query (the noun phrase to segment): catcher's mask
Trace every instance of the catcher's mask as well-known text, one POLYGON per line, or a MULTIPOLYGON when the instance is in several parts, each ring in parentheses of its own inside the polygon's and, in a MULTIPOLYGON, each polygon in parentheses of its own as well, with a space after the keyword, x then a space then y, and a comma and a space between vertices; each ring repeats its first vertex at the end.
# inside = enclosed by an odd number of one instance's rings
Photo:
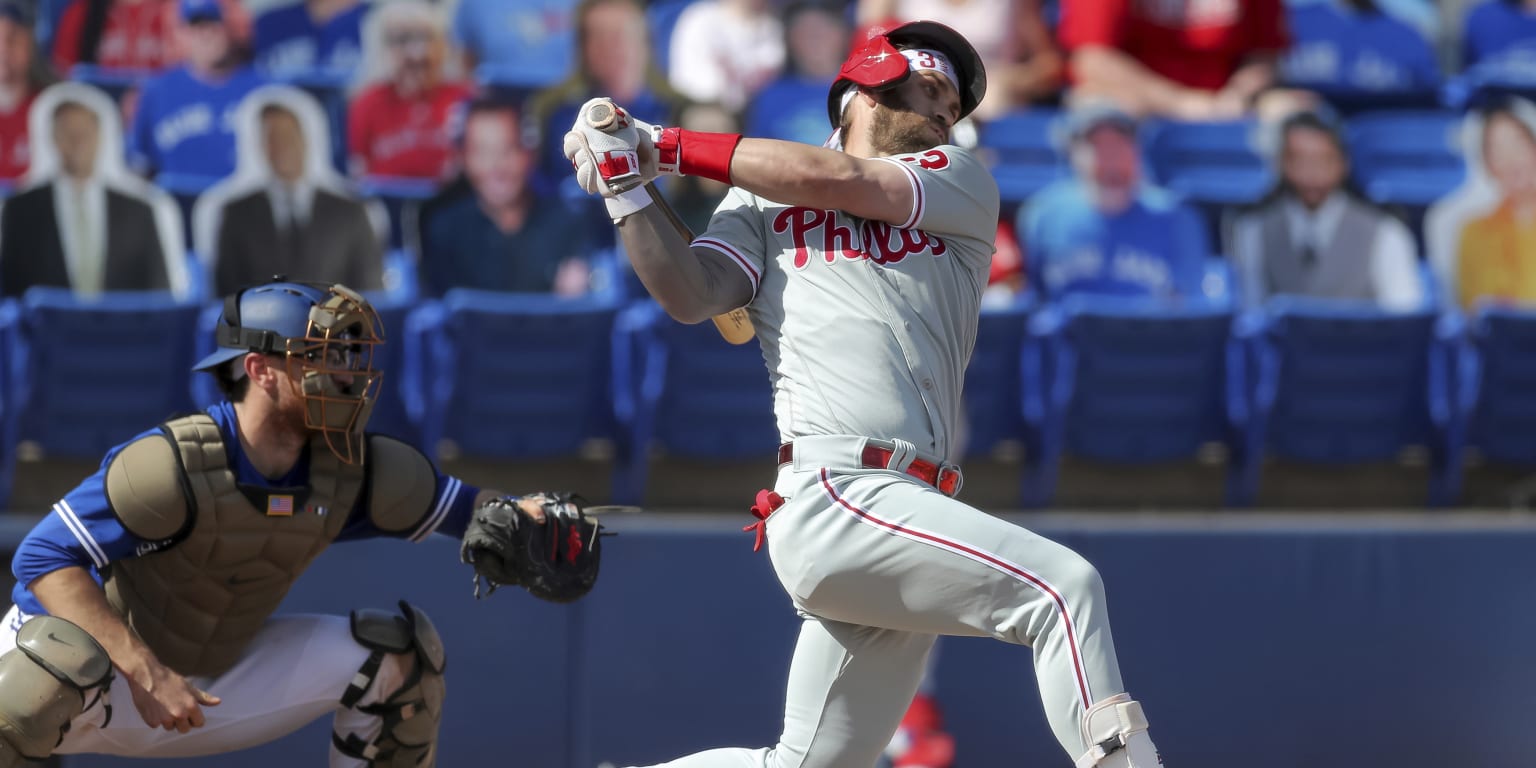
POLYGON ((251 352, 281 356, 305 406, 305 426, 323 435, 330 450, 345 464, 363 461, 363 433, 379 390, 383 373, 374 367, 374 349, 385 341, 379 317, 371 305, 358 293, 341 285, 324 286, 278 280, 227 296, 216 333, 218 349, 198 363, 194 370, 212 371, 251 352))
POLYGON ((984 97, 986 90, 986 74, 980 56, 965 38, 949 27, 934 21, 921 20, 906 23, 873 35, 854 46, 828 93, 828 114, 832 127, 837 128, 841 122, 844 94, 856 87, 879 93, 902 85, 915 69, 934 69, 943 73, 953 81, 960 96, 962 117, 971 113, 984 97), (901 54, 901 51, 935 51, 938 66, 922 66, 901 54))

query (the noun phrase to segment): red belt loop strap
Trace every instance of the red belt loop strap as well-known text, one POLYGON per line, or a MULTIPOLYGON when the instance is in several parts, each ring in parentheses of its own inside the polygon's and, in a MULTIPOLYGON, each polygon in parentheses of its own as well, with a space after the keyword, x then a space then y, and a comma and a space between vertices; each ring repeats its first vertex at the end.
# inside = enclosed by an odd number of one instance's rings
MULTIPOLYGON (((958 467, 948 464, 938 465, 922 459, 916 459, 909 464, 905 473, 926 483, 948 496, 953 497, 960 489, 962 475, 958 467)), ((891 449, 867 443, 861 454, 861 463, 864 468, 877 469, 888 469, 895 452, 891 449)), ((779 447, 777 459, 780 465, 789 464, 793 459, 793 443, 784 443, 779 447)))
POLYGON ((746 526, 741 530, 755 532, 754 552, 759 551, 766 540, 766 524, 768 519, 775 510, 784 504, 784 499, 778 494, 770 490, 765 489, 759 491, 756 496, 755 502, 750 509, 751 513, 757 518, 756 522, 746 526))

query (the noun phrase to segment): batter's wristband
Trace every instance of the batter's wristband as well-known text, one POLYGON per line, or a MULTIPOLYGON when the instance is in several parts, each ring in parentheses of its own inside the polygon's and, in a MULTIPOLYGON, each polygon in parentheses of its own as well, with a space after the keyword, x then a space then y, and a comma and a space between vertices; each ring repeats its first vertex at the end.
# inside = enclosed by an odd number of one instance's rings
POLYGON ((656 143, 662 164, 670 164, 669 160, 675 163, 681 175, 703 177, 731 185, 730 167, 736 146, 742 138, 741 134, 714 133, 674 128, 667 128, 662 131, 661 140, 656 143))
POLYGON ((625 217, 644 209, 653 203, 653 199, 643 184, 609 198, 605 198, 605 203, 611 219, 616 223, 625 217))

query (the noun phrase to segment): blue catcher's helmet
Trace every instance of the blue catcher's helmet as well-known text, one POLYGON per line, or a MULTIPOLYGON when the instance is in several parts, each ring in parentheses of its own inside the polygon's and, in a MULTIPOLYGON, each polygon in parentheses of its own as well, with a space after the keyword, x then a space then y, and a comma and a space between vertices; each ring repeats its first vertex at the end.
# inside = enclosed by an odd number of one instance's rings
POLYGON ((245 289, 226 297, 215 335, 217 349, 199 361, 193 370, 212 371, 220 365, 249 353, 284 354, 286 350, 286 339, 306 337, 309 327, 309 317, 312 307, 325 301, 327 291, 314 286, 299 283, 275 281, 271 283, 245 289))
MULTIPOLYGON (((362 296, 340 284, 326 287, 277 279, 272 282, 238 291, 226 298, 216 331, 217 349, 197 363, 193 369, 217 374, 219 368, 252 353, 282 357, 305 405, 305 426, 323 435, 330 449, 345 463, 361 462, 363 431, 377 396, 382 374, 373 366, 373 349, 385 341, 377 313, 362 296)), ((243 368, 229 371, 234 378, 243 375, 243 368)))

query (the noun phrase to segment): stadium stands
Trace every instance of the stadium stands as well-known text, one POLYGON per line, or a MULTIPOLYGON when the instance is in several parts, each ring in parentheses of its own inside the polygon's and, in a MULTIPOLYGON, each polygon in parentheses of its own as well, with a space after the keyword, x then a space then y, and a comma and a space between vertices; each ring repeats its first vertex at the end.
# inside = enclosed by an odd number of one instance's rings
POLYGON ((1265 313, 1245 318, 1237 334, 1240 362, 1233 365, 1239 384, 1232 389, 1234 425, 1241 435, 1233 499, 1238 504, 1251 503, 1257 494, 1265 456, 1332 465, 1396 460, 1405 449, 1418 448, 1428 452, 1431 474, 1427 503, 1440 506, 1454 500, 1460 468, 1451 438, 1448 351, 1435 348, 1435 315, 1429 310, 1393 314, 1351 303, 1281 297, 1272 302, 1265 313))
POLYGON ((408 371, 402 377, 420 376, 422 444, 448 454, 501 458, 575 455, 586 440, 610 435, 611 416, 608 405, 610 337, 618 304, 608 300, 572 299, 454 289, 439 303, 429 304, 414 313, 404 330, 408 371))
POLYGON ((1465 431, 1465 446, 1476 449, 1486 461, 1528 467, 1536 465, 1536 402, 1530 394, 1536 391, 1536 314, 1528 310, 1489 307, 1469 320, 1464 346, 1460 346, 1456 378, 1457 428, 1465 431))
POLYGON ((1436 111, 1362 113, 1350 119, 1348 126, 1348 139, 1355 177, 1368 198, 1382 204, 1424 207, 1454 190, 1465 178, 1465 165, 1459 142, 1460 118, 1453 113, 1436 111))
POLYGON ((34 288, 23 298, 18 348, 12 353, 22 355, 14 401, 20 412, 20 438, 35 443, 45 455, 94 460, 109 448, 162 421, 193 408, 185 372, 192 366, 199 305, 178 302, 163 294, 109 293, 92 300, 78 299, 68 289, 34 288))
POLYGON ((730 346, 709 323, 689 327, 672 321, 654 303, 640 302, 625 310, 614 330, 614 408, 620 428, 613 494, 619 503, 638 503, 644 499, 646 475, 653 447, 677 456, 707 459, 752 459, 772 455, 777 443, 772 394, 758 345, 730 346))
POLYGON ((1070 175, 1068 162, 1061 148, 1060 124, 1061 114, 1054 109, 1010 113, 983 126, 980 138, 981 145, 993 153, 995 164, 993 170, 1002 200, 1013 203, 1021 202, 1051 183, 1070 175))
POLYGON ((1145 150, 1148 163, 1158 184, 1201 204, 1236 205, 1254 202, 1270 187, 1273 181, 1269 166, 1258 150, 1259 124, 1252 120, 1211 123, 1183 123, 1163 122, 1146 128, 1145 150))
POLYGON ((1206 443, 1229 443, 1224 407, 1226 346, 1233 317, 1230 302, 1198 302, 1174 308, 1156 301, 1076 295, 1033 317, 1023 360, 1022 388, 1028 436, 1021 494, 1025 507, 1043 507, 1052 500, 1061 458, 1069 454, 1106 462, 1151 463, 1193 459, 1206 443))
MULTIPOLYGON (((1427 447, 1435 467, 1434 503, 1454 501, 1462 446, 1491 461, 1536 465, 1536 452, 1512 425, 1529 417, 1530 315, 1518 308, 1487 309, 1467 319, 1421 313, 1388 317, 1285 300, 1237 322, 1234 335, 1230 295, 1191 307, 1086 299, 1070 304, 1036 303, 1028 287, 1013 305, 983 314, 966 388, 967 454, 982 457, 1022 442, 1025 497, 1034 505, 1049 501, 1056 464, 1067 454, 1114 462, 1187 458, 1200 444, 1226 443, 1233 471, 1232 503, 1253 502, 1264 456, 1343 463, 1395 455, 1406 445, 1427 447)), ((615 495, 642 499, 651 450, 678 456, 747 456, 773 442, 765 373, 755 344, 731 349, 707 327, 682 328, 647 302, 621 255, 592 253, 592 294, 579 300, 461 291, 437 303, 419 299, 414 217, 441 186, 432 180, 361 177, 356 188, 387 210, 390 243, 385 291, 375 297, 388 329, 386 392, 373 424, 436 449, 492 456, 571 453, 592 436, 616 439, 615 495)), ((59 292, 40 292, 0 312, 0 337, 12 376, 0 385, 0 487, 14 460, 4 424, 42 441, 45 454, 91 453, 112 435, 218 396, 205 377, 184 378, 169 367, 204 345, 217 308, 170 304, 162 297, 110 297, 86 306, 59 292), (130 372, 111 384, 134 389, 134 407, 97 418, 61 404, 105 379, 83 375, 86 345, 130 372), (176 343, 141 349, 144 336, 175 337, 176 343)), ((1418 237, 1423 210, 1465 181, 1460 108, 1476 94, 1520 90, 1482 71, 1452 71, 1443 93, 1415 86, 1316 91, 1344 115, 1354 181, 1368 199, 1406 211, 1418 237)), ((1273 182, 1261 122, 1243 120, 1211 123, 1148 122, 1139 138, 1153 181, 1196 202, 1211 223, 1264 193, 1273 182)), ((974 135, 999 184, 1006 214, 1048 184, 1071 174, 1058 129, 1063 110, 1040 106, 984 121, 974 135)), ((469 76, 482 86, 529 94, 563 77, 569 61, 483 60, 469 76)), ((340 169, 351 72, 284 72, 283 79, 320 96, 331 117, 331 146, 340 169)), ((132 108, 131 91, 153 73, 78 64, 67 75, 101 88, 132 108)), ((155 182, 179 199, 189 231, 195 203, 217 179, 213 174, 164 173, 155 182)), ((646 4, 653 49, 665 71, 669 32, 689 0, 667 0, 646 4)), ((44 0, 36 31, 44 50, 67 0, 44 0)), ((195 302, 209 302, 200 261, 192 259, 195 302)), ((551 195, 563 178, 531 181, 535 194, 551 195)), ((1351 53, 1346 35, 1327 42, 1344 54, 1351 53)), ((1208 285, 1224 291, 1225 280, 1214 273, 1208 285)), ((23 184, 6 180, 0 195, 23 184)))

